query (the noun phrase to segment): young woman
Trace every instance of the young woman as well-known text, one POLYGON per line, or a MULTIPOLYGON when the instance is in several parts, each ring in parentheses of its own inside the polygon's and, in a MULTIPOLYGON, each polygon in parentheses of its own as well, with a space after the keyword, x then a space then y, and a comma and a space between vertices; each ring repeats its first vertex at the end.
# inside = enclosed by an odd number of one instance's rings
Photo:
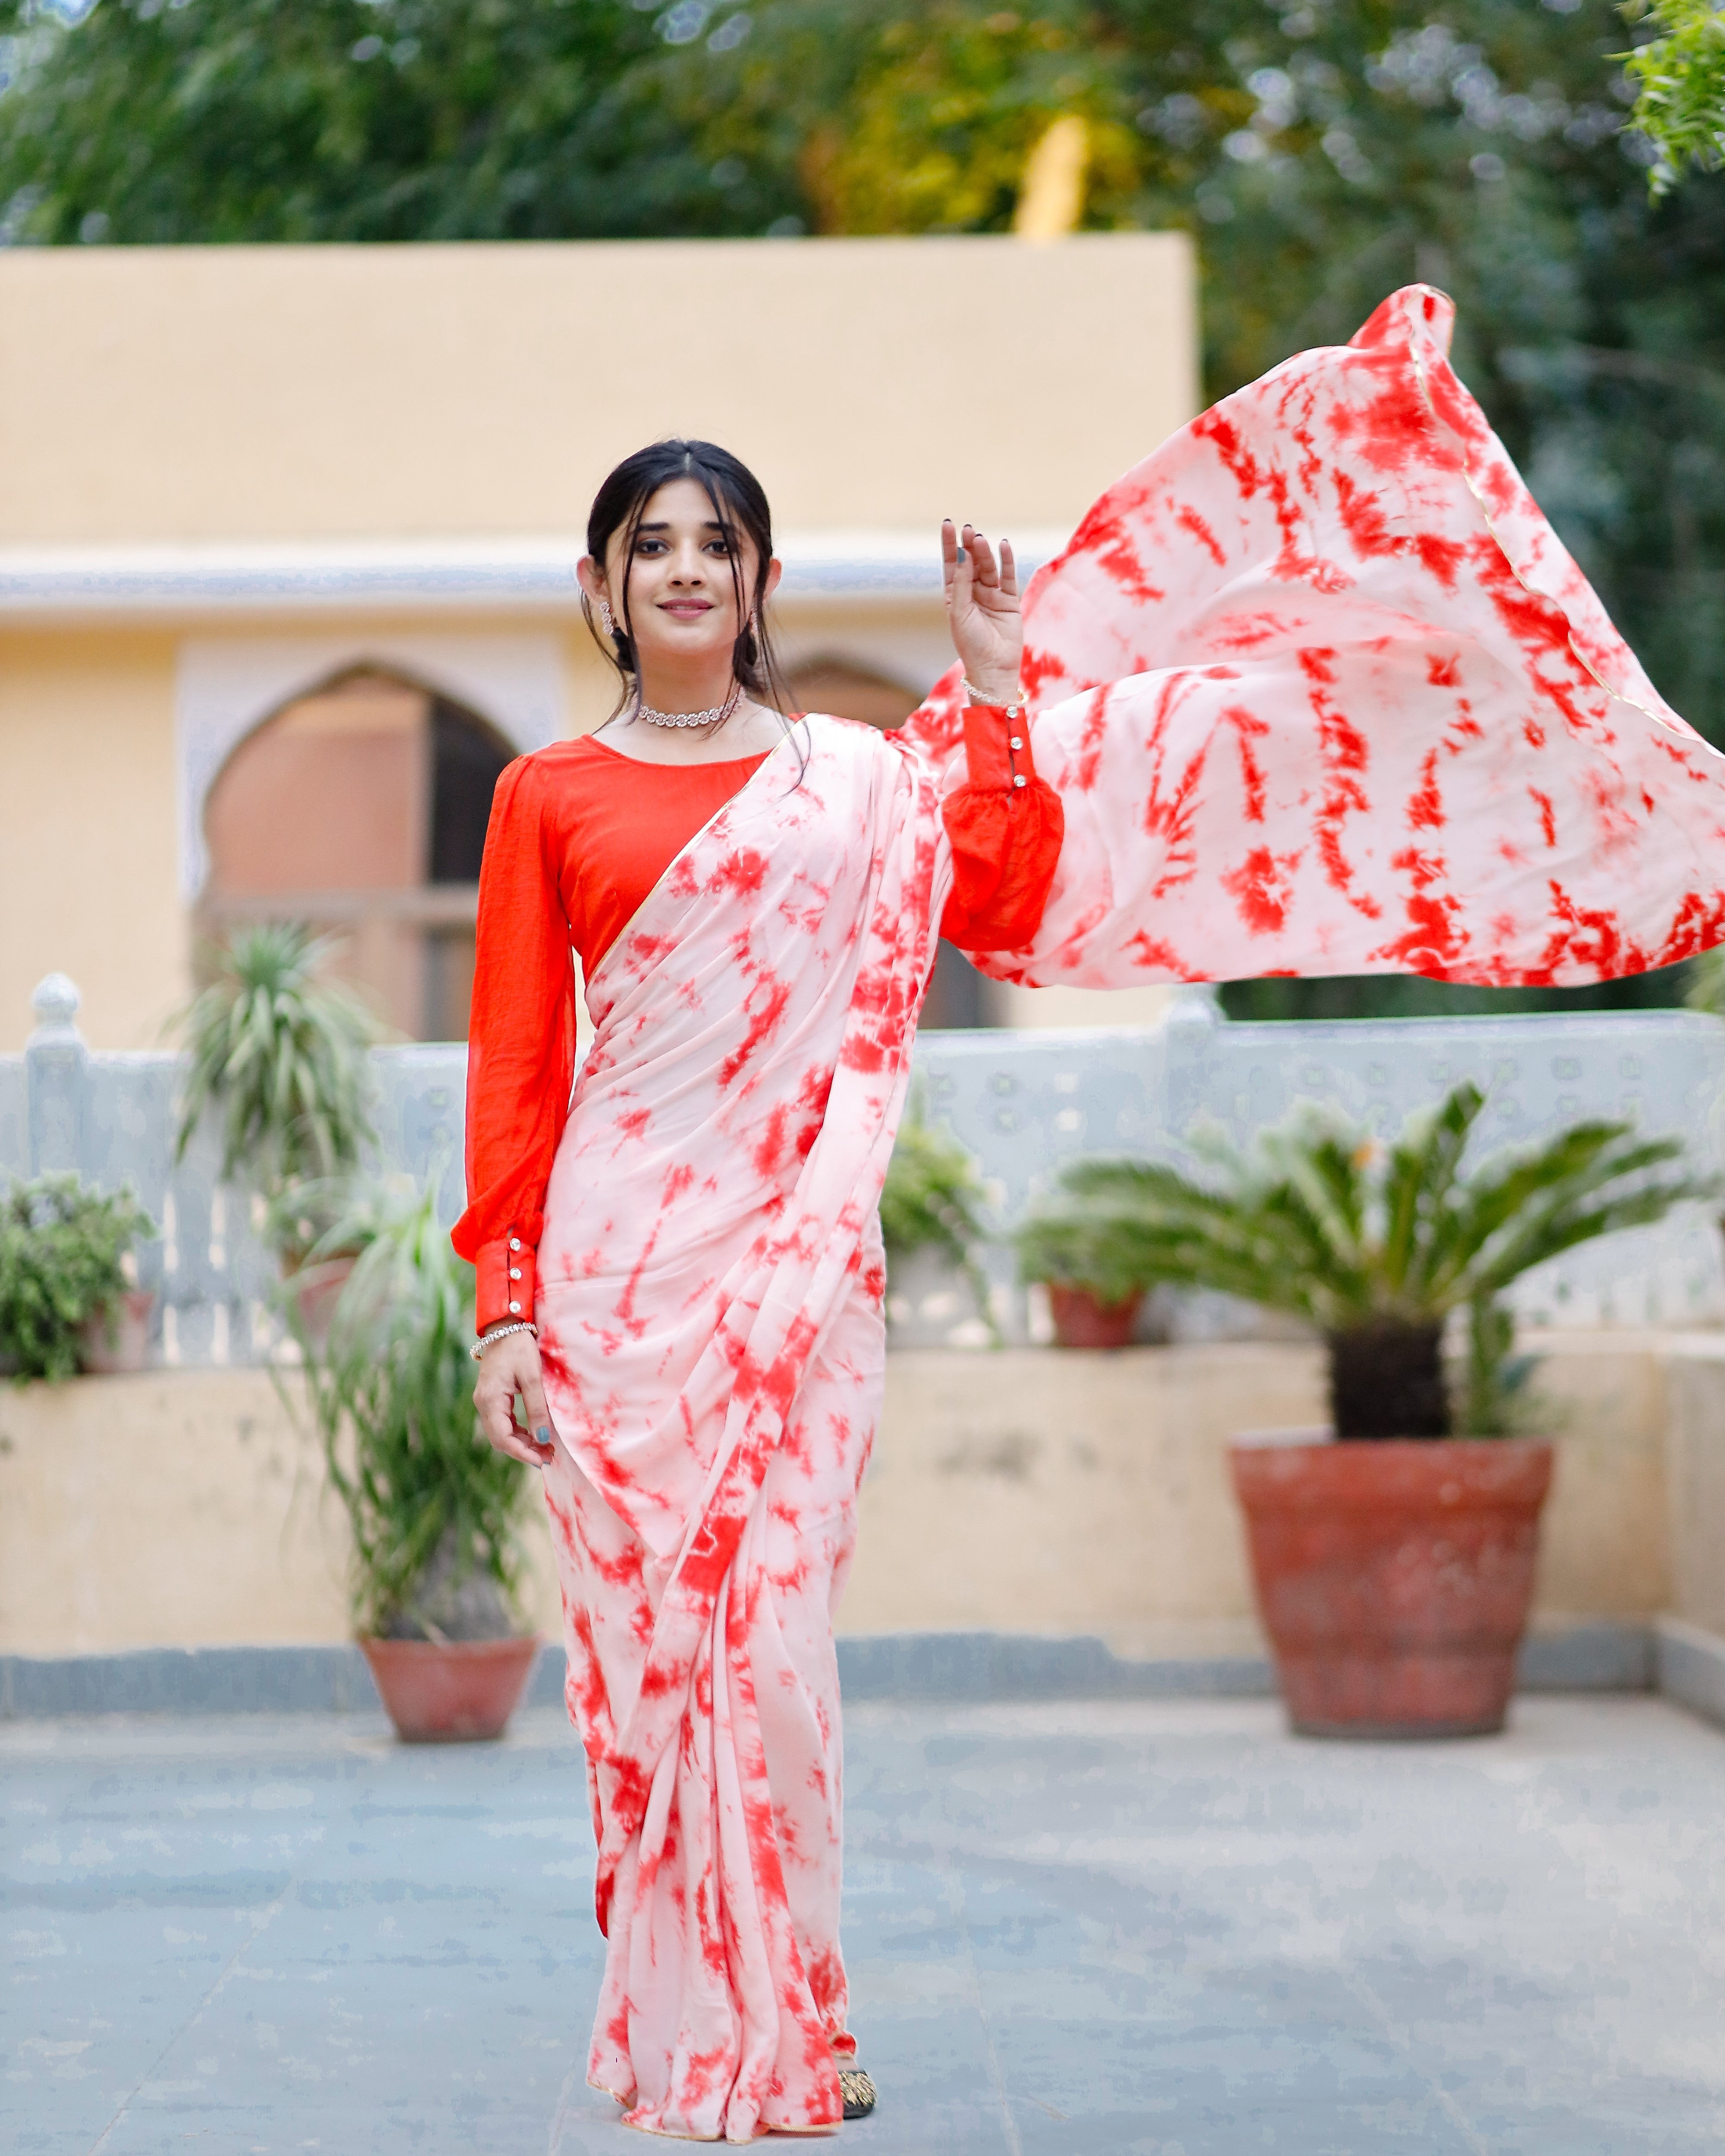
POLYGON ((851 1555, 856 1490, 879 1414, 884 1355, 877 1199, 905 1094, 916 1014, 942 932, 1003 979, 1084 984, 1399 969, 1491 984, 1589 981, 1673 961, 1725 937, 1725 764, 1658 699, 1446 363, 1449 303, 1418 286, 1392 296, 1349 346, 1302 354, 1194 422, 1103 496, 1019 607, 1009 548, 947 524, 941 535, 957 666, 898 735, 780 708, 762 612, 778 579, 765 500, 736 460, 703 444, 660 444, 619 467, 595 501, 580 579, 625 691, 608 726, 513 764, 498 786, 482 880, 470 1065, 468 1209, 455 1241, 479 1267, 480 1414, 491 1444, 541 1468, 564 1591, 570 1710, 586 1748, 608 1957, 589 2071, 640 2128, 695 2139, 827 2130, 872 2098, 854 2061, 839 1937, 841 1764, 831 1616, 851 1555), (576 1078, 570 949, 581 954, 595 1038, 576 1078))

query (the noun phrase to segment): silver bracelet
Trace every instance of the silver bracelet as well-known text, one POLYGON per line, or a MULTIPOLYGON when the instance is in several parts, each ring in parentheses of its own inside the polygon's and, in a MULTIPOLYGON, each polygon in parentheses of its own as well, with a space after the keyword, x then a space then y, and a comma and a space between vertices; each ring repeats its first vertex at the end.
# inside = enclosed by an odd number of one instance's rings
POLYGON ((486 1348, 495 1342, 513 1334, 526 1332, 537 1338, 536 1325, 531 1322, 521 1320, 495 1327, 480 1336, 468 1351, 471 1358, 477 1362, 480 1361, 486 1348))
POLYGON ((1021 689, 1010 703, 1003 704, 981 691, 966 678, 962 684, 973 704, 1004 711, 1010 720, 1015 721, 1024 710, 1025 700, 1021 689))

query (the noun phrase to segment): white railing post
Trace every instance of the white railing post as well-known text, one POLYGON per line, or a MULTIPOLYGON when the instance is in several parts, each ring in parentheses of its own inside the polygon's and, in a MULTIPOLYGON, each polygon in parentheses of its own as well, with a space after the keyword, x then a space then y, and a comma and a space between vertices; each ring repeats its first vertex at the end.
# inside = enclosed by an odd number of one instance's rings
POLYGON ((74 1020, 81 999, 75 984, 63 973, 45 976, 32 994, 32 1008, 39 1021, 28 1040, 24 1055, 28 1173, 82 1168, 90 1053, 74 1020))

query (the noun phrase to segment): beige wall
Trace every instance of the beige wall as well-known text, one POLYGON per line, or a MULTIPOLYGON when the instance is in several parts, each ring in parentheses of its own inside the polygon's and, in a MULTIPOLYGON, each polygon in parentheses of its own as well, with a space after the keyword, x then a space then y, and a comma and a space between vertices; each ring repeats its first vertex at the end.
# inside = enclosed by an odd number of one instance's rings
MULTIPOLYGON (((1322 1415, 1321 1358, 1307 1347, 1238 1342, 1093 1357, 1042 1351, 894 1353, 890 1358, 884 1429, 861 1495, 860 1549, 839 1623, 847 1633, 974 1628, 1102 1635, 1123 1652, 1231 1652, 1256 1644, 1242 1538, 1227 1476, 1226 1444, 1236 1429, 1307 1425, 1322 1415)), ((291 1428, 266 1373, 201 1371, 0 1390, 0 1651, 59 1654, 146 1645, 336 1640, 347 1635, 342 1514, 322 1486, 315 1447, 291 1428)), ((1544 1528, 1536 1609, 1547 1625, 1580 1617, 1645 1618, 1661 1609, 1725 1631, 1725 1344, 1640 1334, 1555 1340, 1540 1379, 1556 1410, 1558 1465, 1544 1528)), ((530 1520, 532 1620, 555 1637, 558 1604, 542 1519, 530 1520)))
POLYGON ((20 1047, 32 1022, 28 1001, 36 982, 52 969, 69 973, 85 995, 80 1022, 91 1044, 105 1048, 157 1048, 162 1024, 188 989, 187 933, 177 886, 173 695, 174 639, 167 634, 91 630, 0 634, 0 1050, 20 1047))
POLYGON ((670 431, 716 438, 757 468, 784 528, 924 527, 946 514, 1068 526, 1101 487, 1191 414, 1197 387, 1190 247, 1182 234, 1109 234, 1040 247, 990 239, 21 250, 0 256, 0 545, 394 535, 556 533, 578 528, 597 480, 624 454, 670 431))

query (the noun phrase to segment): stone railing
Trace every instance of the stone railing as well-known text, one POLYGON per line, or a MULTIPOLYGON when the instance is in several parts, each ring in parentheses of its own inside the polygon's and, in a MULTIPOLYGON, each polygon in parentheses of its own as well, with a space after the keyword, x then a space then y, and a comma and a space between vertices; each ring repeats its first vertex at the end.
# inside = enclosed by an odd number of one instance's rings
MULTIPOLYGON (((1305 1097, 1332 1103, 1380 1135, 1467 1075, 1488 1090, 1487 1143, 1532 1140, 1584 1116, 1632 1117, 1645 1132, 1684 1136, 1697 1167, 1717 1170, 1725 1155, 1725 1024, 1685 1012, 1237 1025, 1221 1019, 1209 991, 1189 991, 1156 1029, 926 1033, 916 1045, 916 1081, 923 1113, 951 1128, 979 1159, 996 1223, 1008 1224, 1057 1163, 1081 1152, 1126 1152, 1183 1157, 1197 1127, 1209 1122, 1240 1141, 1305 1097)), ((23 1055, 0 1056, 0 1175, 74 1168, 106 1188, 129 1181, 162 1231, 139 1255, 140 1283, 158 1290, 158 1356, 167 1364, 237 1363, 267 1358, 280 1339, 270 1301, 275 1266, 257 1239, 254 1202, 217 1182, 213 1137, 201 1131, 181 1163, 172 1158, 178 1061, 172 1055, 92 1052, 76 1029, 77 989, 57 974, 36 990, 37 1026, 23 1055)), ((1710 1324, 1725 1318, 1725 1274, 1713 1219, 1694 1207, 1661 1225, 1584 1250, 1529 1277, 1518 1297, 1525 1316, 1543 1324, 1710 1324)), ((441 1208, 452 1220, 461 1205, 460 1142, 465 1051, 458 1043, 375 1050, 382 1169, 440 1176, 441 1208)), ((1001 1330, 1009 1340, 1026 1337, 1026 1310, 1004 1250, 985 1255, 1001 1330)))

